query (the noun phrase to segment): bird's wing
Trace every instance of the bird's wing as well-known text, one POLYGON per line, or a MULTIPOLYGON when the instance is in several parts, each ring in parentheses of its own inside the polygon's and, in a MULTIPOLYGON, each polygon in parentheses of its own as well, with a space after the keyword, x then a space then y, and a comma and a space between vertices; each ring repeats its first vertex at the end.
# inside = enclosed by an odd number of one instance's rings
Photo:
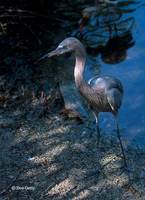
POLYGON ((118 88, 113 88, 111 89, 106 92, 108 103, 109 103, 111 107, 113 112, 115 113, 113 114, 117 114, 119 108, 120 108, 122 101, 123 93, 118 90, 118 88))
POLYGON ((114 88, 118 89, 122 94, 123 92, 123 87, 120 81, 120 80, 117 79, 111 76, 98 76, 100 75, 96 76, 92 78, 88 81, 88 83, 91 87, 98 88, 104 88, 105 90, 109 90, 113 88, 114 88))
POLYGON ((97 75, 88 80, 88 84, 90 85, 94 84, 94 83, 99 77, 99 75, 97 75))
POLYGON ((120 81, 117 79, 111 76, 96 76, 89 80, 88 84, 95 90, 100 92, 101 91, 103 92, 106 97, 109 104, 111 108, 113 113, 116 114, 117 114, 119 108, 120 108, 122 101, 123 91, 123 87, 120 81))
POLYGON ((104 90, 106 87, 106 80, 105 80, 103 76, 103 78, 100 76, 96 76, 92 78, 88 81, 88 83, 92 88, 100 90, 104 90))

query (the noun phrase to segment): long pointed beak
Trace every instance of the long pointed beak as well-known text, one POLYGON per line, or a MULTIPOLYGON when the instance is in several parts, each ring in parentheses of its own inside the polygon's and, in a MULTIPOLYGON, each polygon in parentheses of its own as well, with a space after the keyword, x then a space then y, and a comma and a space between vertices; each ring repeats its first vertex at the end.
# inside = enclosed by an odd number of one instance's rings
POLYGON ((60 55, 60 50, 58 48, 54 50, 47 54, 47 57, 50 58, 51 57, 60 55))
POLYGON ((59 52, 57 48, 56 50, 54 50, 49 53, 47 53, 37 60, 36 63, 37 63, 47 58, 48 58, 59 55, 59 52))
POLYGON ((48 58, 48 53, 42 56, 42 57, 37 60, 37 62, 38 62, 47 58, 48 58))

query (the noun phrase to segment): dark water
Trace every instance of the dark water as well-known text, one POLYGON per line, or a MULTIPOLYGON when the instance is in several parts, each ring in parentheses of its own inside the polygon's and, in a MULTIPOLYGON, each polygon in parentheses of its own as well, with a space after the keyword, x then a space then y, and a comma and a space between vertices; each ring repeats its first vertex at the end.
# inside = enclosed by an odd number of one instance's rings
MULTIPOLYGON (((85 44, 88 53, 88 57, 85 75, 86 79, 88 79, 93 76, 99 73, 102 74, 109 74, 115 76, 121 80, 123 84, 124 88, 124 96, 122 108, 120 109, 120 113, 119 118, 122 136, 125 137, 128 145, 134 145, 145 149, 145 78, 145 4, 145 0, 141 2, 131 0, 133 1, 119 1, 121 2, 116 9, 112 8, 108 15, 92 15, 88 21, 83 25, 83 28, 80 32, 80 29, 75 29, 69 34, 78 37, 85 44)), ((105 134, 111 134, 113 130, 114 132, 115 126, 112 116, 109 113, 105 114, 103 113, 100 117, 100 126, 105 134)), ((66 72, 64 66, 63 70, 63 74, 68 73, 68 69, 66 66, 66 72)))
MULTIPOLYGON (((98 54, 95 58, 97 63, 99 63, 99 69, 100 73, 105 74, 110 74, 119 78, 122 82, 124 86, 124 98, 122 107, 120 110, 120 121, 121 133, 126 139, 128 145, 134 145, 141 146, 141 148, 145 148, 145 27, 145 5, 137 4, 135 5, 131 5, 127 6, 127 10, 133 7, 133 12, 126 13, 122 15, 123 20, 130 18, 134 20, 134 24, 133 26, 126 35, 130 35, 128 36, 131 37, 132 41, 128 41, 125 36, 125 40, 124 44, 121 37, 120 40, 123 46, 126 46, 126 50, 122 47, 121 54, 123 56, 116 56, 116 61, 112 64, 111 54, 111 50, 112 49, 108 48, 108 54, 106 53, 108 60, 110 55, 110 63, 103 58, 102 54, 98 54), (128 49, 126 43, 128 42, 132 43, 128 49), (139 7, 136 9, 134 8, 139 7)), ((114 126, 113 118, 108 114, 101 114, 100 120, 101 126, 105 133, 111 133, 114 126), (103 129, 106 128, 106 130, 103 129)), ((88 75, 90 77, 91 71, 93 75, 93 70, 88 66, 88 75)), ((126 24, 124 27, 124 32, 127 31, 126 24)), ((115 52, 119 51, 119 49, 116 49, 115 52)), ((142 1, 142 4, 145 2, 142 1)))
POLYGON ((123 129, 122 134, 128 139, 128 143, 133 145, 136 144, 141 147, 145 149, 145 27, 145 7, 143 6, 139 8, 134 12, 127 15, 133 16, 135 20, 135 24, 132 30, 132 34, 135 42, 135 45, 127 50, 127 54, 126 59, 118 64, 113 65, 104 63, 100 58, 102 69, 102 73, 115 75, 117 77, 121 80, 124 86, 125 93, 124 95, 124 99, 122 107, 120 111, 120 124, 123 129))

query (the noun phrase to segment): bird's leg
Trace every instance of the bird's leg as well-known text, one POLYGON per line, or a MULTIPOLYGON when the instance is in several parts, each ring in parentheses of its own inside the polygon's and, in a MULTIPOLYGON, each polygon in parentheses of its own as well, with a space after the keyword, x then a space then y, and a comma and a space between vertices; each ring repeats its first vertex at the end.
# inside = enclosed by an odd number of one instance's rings
POLYGON ((100 140, 100 134, 99 123, 98 112, 97 114, 93 112, 93 113, 95 117, 96 126, 97 130, 97 146, 99 146, 100 140))
POLYGON ((116 122, 117 132, 117 136, 119 140, 120 145, 123 157, 124 163, 125 168, 128 174, 129 182, 131 179, 130 178, 129 169, 127 164, 127 160, 125 154, 122 142, 121 140, 119 127, 118 120, 117 116, 115 116, 116 122))

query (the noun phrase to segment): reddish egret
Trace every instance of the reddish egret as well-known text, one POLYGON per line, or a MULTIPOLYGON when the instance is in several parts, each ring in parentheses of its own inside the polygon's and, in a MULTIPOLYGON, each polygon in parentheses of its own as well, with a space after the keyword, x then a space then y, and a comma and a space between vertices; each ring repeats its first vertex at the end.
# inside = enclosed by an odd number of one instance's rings
POLYGON ((111 112, 114 116, 116 120, 117 132, 124 160, 125 165, 127 168, 127 165, 123 147, 120 136, 118 122, 117 118, 118 114, 118 111, 120 107, 122 102, 123 92, 123 87, 120 81, 114 77, 112 76, 101 76, 95 77, 88 81, 88 82, 84 79, 83 75, 86 59, 86 52, 84 47, 82 43, 77 39, 73 37, 71 37, 63 40, 58 46, 55 50, 43 56, 41 59, 43 59, 47 57, 58 56, 65 53, 70 52, 74 52, 76 60, 75 65, 74 71, 74 75, 76 86, 78 89, 80 93, 86 100, 95 117, 96 121, 97 131, 97 141, 99 145, 100 132, 99 129, 98 116, 100 112, 111 112))

